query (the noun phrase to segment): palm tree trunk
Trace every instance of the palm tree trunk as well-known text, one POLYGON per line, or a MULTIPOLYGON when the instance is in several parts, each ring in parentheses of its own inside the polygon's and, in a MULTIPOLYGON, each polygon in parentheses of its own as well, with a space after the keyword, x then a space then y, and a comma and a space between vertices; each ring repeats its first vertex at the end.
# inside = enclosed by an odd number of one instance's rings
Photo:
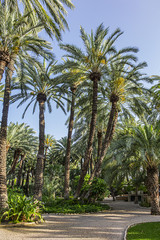
POLYGON ((93 81, 93 92, 92 109, 92 116, 90 124, 89 135, 87 148, 85 154, 84 161, 81 173, 80 178, 77 189, 75 194, 75 198, 77 198, 80 194, 81 189, 83 184, 85 175, 86 175, 89 163, 90 158, 92 151, 92 146, 94 138, 96 125, 97 111, 97 104, 98 86, 98 81, 100 80, 100 76, 97 76, 95 72, 91 78, 93 81))
MULTIPOLYGON (((107 150, 110 145, 112 139, 115 131, 115 127, 117 122, 118 117, 117 102, 118 101, 113 101, 109 119, 107 128, 104 141, 102 146, 101 148, 101 152, 99 158, 96 163, 94 169, 93 173, 92 173, 88 184, 91 185, 92 181, 94 178, 95 177, 99 177, 101 172, 101 166, 105 155, 107 150)), ((88 192, 84 193, 82 197, 86 199, 90 199, 90 195, 91 191, 89 189, 88 192)))
POLYGON ((71 88, 72 94, 72 98, 71 107, 70 116, 68 132, 67 144, 65 160, 65 175, 64 192, 64 198, 67 199, 69 198, 69 191, 70 175, 70 165, 71 149, 71 140, 73 128, 74 120, 74 113, 75 101, 75 97, 76 87, 74 86, 72 87, 71 88))
POLYGON ((6 77, 5 82, 5 86, 4 97, 2 115, 1 125, 0 134, 0 209, 3 209, 7 207, 9 205, 5 202, 8 200, 7 192, 6 177, 6 155, 7 137, 7 130, 8 114, 9 108, 10 90, 10 84, 12 77, 14 69, 14 58, 12 58, 9 64, 8 64, 6 77))
POLYGON ((118 117, 117 102, 118 101, 113 101, 112 104, 112 106, 110 114, 107 128, 104 141, 102 147, 101 153, 99 158, 97 162, 93 173, 90 180, 91 182, 95 176, 98 177, 100 176, 102 163, 108 148, 109 147, 112 140, 114 134, 117 121, 118 117))
POLYGON ((44 160, 44 168, 43 172, 45 169, 46 165, 46 161, 47 157, 48 147, 45 147, 44 160))
POLYGON ((11 168, 8 174, 9 175, 14 173, 16 165, 17 165, 21 152, 21 150, 20 149, 16 149, 14 153, 14 157, 13 162, 11 166, 11 168))
POLYGON ((147 183, 149 194, 150 192, 151 202, 151 214, 154 215, 158 215, 160 214, 159 203, 159 171, 157 166, 149 166, 148 168, 147 166, 147 171, 148 185, 147 183))
POLYGON ((39 200, 42 200, 42 195, 43 183, 43 179, 44 161, 44 151, 45 133, 45 127, 44 110, 44 106, 46 99, 46 98, 45 94, 39 93, 37 96, 37 100, 39 103, 39 148, 37 158, 36 170, 35 177, 35 193, 34 197, 39 200))
POLYGON ((101 156, 100 155, 102 148, 102 139, 103 135, 101 130, 100 132, 99 129, 97 134, 98 142, 98 146, 97 159, 101 156))
POLYGON ((21 160, 19 165, 19 169, 17 177, 17 187, 20 187, 21 183, 22 173, 24 160, 26 156, 25 154, 23 155, 21 155, 21 160))
POLYGON ((0 51, 0 82, 2 80, 3 74, 5 70, 5 68, 10 61, 10 57, 8 52, 2 51, 0 51))
POLYGON ((29 195, 29 179, 30 169, 28 169, 27 172, 26 182, 25 189, 25 193, 28 197, 29 195))

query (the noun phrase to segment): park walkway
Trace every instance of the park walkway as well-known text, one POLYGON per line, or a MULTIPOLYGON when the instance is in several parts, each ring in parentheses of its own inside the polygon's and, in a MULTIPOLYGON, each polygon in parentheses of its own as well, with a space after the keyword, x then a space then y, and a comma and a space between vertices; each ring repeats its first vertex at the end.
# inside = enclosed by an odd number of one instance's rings
POLYGON ((88 240, 120 240, 124 238, 124 234, 127 226, 134 223, 160 221, 160 216, 150 216, 150 209, 145 208, 141 208, 137 205, 132 202, 128 202, 118 201, 113 202, 111 199, 106 199, 105 203, 109 204, 113 209, 104 213, 93 214, 73 215, 65 215, 45 214, 44 217, 46 221, 44 223, 35 225, 36 224, 32 224, 28 225, 19 227, 0 227, 0 240, 34 240, 38 239, 49 240, 88 240))

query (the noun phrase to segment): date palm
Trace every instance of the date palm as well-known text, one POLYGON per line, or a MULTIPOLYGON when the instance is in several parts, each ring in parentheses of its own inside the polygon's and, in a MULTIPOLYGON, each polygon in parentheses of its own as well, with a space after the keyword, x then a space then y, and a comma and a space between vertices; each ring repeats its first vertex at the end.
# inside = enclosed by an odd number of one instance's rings
POLYGON ((115 142, 115 148, 117 149, 121 149, 121 153, 123 151, 126 156, 127 154, 135 158, 133 159, 137 159, 136 155, 137 156, 139 156, 138 161, 141 162, 141 166, 146 170, 147 174, 147 181, 146 183, 148 191, 151 197, 151 214, 155 215, 159 215, 160 214, 159 205, 159 161, 160 157, 159 150, 160 139, 159 128, 159 123, 155 121, 154 124, 149 124, 145 119, 145 123, 141 123, 134 127, 131 126, 129 131, 128 134, 122 135, 117 141, 117 145, 115 142))
POLYGON ((44 169, 45 171, 45 167, 47 158, 48 151, 52 148, 56 141, 52 135, 48 134, 45 136, 45 144, 44 142, 45 146, 44 144, 45 149, 44 158, 44 169))
POLYGON ((64 86, 68 89, 68 107, 70 111, 70 115, 68 121, 69 121, 68 128, 67 145, 66 149, 65 164, 65 172, 64 191, 64 198, 67 199, 69 198, 69 194, 70 176, 70 169, 71 151, 71 147, 72 135, 74 124, 74 118, 75 110, 77 99, 77 95, 79 96, 82 91, 81 87, 82 88, 84 88, 83 84, 84 85, 83 79, 81 76, 78 80, 76 75, 78 71, 78 70, 67 69, 69 70, 67 72, 66 69, 66 64, 68 67, 68 64, 65 60, 64 63, 56 66, 56 73, 60 73, 59 77, 58 75, 58 80, 59 78, 61 82, 64 82, 64 86))
POLYGON ((131 110, 133 109, 133 105, 137 105, 137 107, 141 105, 142 110, 144 104, 141 98, 141 94, 143 93, 143 86, 139 82, 143 80, 147 80, 139 70, 144 68, 146 65, 146 63, 142 63, 135 66, 133 65, 128 67, 128 62, 120 61, 111 65, 110 72, 105 80, 106 86, 104 89, 107 97, 107 102, 109 99, 111 106, 108 122, 104 139, 102 146, 101 152, 98 159, 94 172, 92 175, 91 180, 92 180, 94 176, 99 177, 101 172, 101 168, 102 162, 109 146, 112 140, 114 134, 119 112, 124 111, 127 115, 127 108, 131 110))
MULTIPOLYGON (((30 14, 28 13, 27 13, 23 15, 19 14, 19 16, 17 16, 16 8, 15 6, 14 11, 11 12, 7 3, 4 5, 0 3, 0 23, 1 21, 0 30, 0 80, 2 79, 5 68, 10 62, 13 58, 15 62, 18 56, 21 57, 25 54, 26 51, 33 51, 38 54, 43 54, 43 51, 47 48, 51 49, 51 48, 48 43, 44 40, 40 39, 35 32, 35 30, 40 31, 42 30, 42 24, 38 23, 33 27, 28 23, 28 18, 30 14)), ((24 57, 26 58, 28 56, 27 55, 24 57)))
POLYGON ((13 174, 15 170, 17 164, 21 155, 25 155, 31 151, 31 149, 33 149, 37 148, 37 137, 33 136, 35 135, 35 131, 27 125, 23 123, 21 124, 15 123, 17 124, 11 123, 10 123, 8 127, 7 136, 7 153, 10 149, 13 154, 13 160, 10 164, 10 168, 8 171, 8 175, 13 174))
MULTIPOLYGON (((110 62, 116 61, 117 56, 123 55, 127 52, 137 52, 137 49, 133 48, 122 49, 121 51, 117 52, 115 49, 114 44, 117 39, 122 33, 118 28, 109 38, 108 35, 108 28, 104 28, 102 23, 97 29, 94 35, 93 30, 89 36, 81 26, 81 38, 83 41, 85 49, 85 53, 79 48, 73 45, 65 44, 61 44, 60 47, 67 52, 65 56, 70 59, 66 63, 66 69, 71 69, 77 71, 77 79, 81 78, 85 81, 91 80, 93 84, 92 101, 92 115, 89 130, 89 134, 84 163, 75 197, 79 195, 86 173, 88 164, 89 164, 89 159, 92 151, 92 147, 95 131, 97 112, 98 83, 104 75, 108 73, 107 65, 110 62)), ((135 57, 130 55, 125 57, 135 60, 135 57)))
MULTIPOLYGON (((39 148, 37 158, 36 172, 35 181, 35 198, 40 199, 41 201, 42 195, 43 180, 44 160, 45 136, 45 118, 44 116, 45 104, 47 104, 49 112, 52 112, 51 101, 53 101, 65 112, 63 105, 65 104, 61 101, 62 90, 60 86, 59 87, 59 82, 53 80, 51 76, 53 72, 53 67, 54 63, 52 60, 46 67, 45 59, 43 63, 39 62, 25 63, 23 73, 23 91, 20 93, 13 96, 13 101, 22 99, 18 105, 18 107, 24 103, 30 100, 22 116, 23 117, 31 104, 34 103, 33 110, 34 114, 37 104, 39 105, 39 148)), ((14 89, 20 88, 19 84, 15 84, 14 89)))
POLYGON ((1 20, 0 33, 0 64, 1 68, 0 73, 2 78, 5 67, 7 66, 6 71, 5 83, 4 96, 1 125, 0 134, 0 194, 0 206, 3 210, 3 208, 7 207, 7 199, 6 176, 6 149, 7 127, 7 123, 9 107, 9 103, 11 88, 11 81, 15 68, 15 64, 18 57, 21 58, 23 57, 28 58, 27 51, 31 52, 35 51, 35 52, 40 54, 44 54, 43 50, 46 48, 50 48, 46 41, 39 39, 34 33, 34 29, 39 27, 39 25, 32 27, 25 21, 27 19, 27 15, 21 16, 17 19, 17 14, 13 11, 11 12, 8 7, 7 3, 6 1, 4 5, 0 3, 0 16, 1 20))

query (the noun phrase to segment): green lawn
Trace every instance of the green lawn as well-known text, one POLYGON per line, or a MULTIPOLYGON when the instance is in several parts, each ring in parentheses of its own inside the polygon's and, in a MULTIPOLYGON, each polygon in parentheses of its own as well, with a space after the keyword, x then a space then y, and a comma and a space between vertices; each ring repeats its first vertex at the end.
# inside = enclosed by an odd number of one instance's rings
POLYGON ((153 222, 151 223, 145 223, 139 224, 135 226, 129 228, 127 234, 127 240, 160 240, 160 222, 153 222))

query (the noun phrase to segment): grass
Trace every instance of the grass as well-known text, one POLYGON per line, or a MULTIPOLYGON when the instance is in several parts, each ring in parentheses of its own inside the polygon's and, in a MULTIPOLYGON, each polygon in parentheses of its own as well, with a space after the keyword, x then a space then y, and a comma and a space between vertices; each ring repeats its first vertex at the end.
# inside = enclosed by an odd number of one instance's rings
POLYGON ((134 226, 129 228, 127 234, 127 240, 160 240, 160 222, 152 222, 150 223, 146 223, 138 224, 134 226))
POLYGON ((56 199, 58 200, 53 200, 49 202, 45 202, 43 211, 46 213, 65 213, 63 214, 72 213, 87 213, 100 212, 105 210, 109 210, 111 208, 107 205, 102 205, 99 203, 92 204, 87 203, 85 204, 81 202, 78 200, 72 199, 68 200, 60 199, 56 199))

